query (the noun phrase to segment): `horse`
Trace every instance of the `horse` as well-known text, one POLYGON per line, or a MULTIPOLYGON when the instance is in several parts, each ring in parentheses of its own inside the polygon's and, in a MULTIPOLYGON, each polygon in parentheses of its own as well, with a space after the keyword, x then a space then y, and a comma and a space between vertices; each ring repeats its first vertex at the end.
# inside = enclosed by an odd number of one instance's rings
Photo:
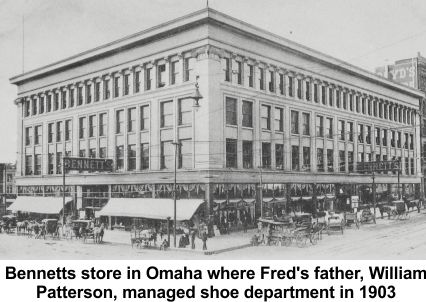
POLYGON ((94 235, 94 242, 97 243, 102 243, 103 241, 104 231, 105 227, 103 223, 99 226, 95 227, 93 231, 94 235))
POLYGON ((421 204, 420 200, 415 200, 409 201, 406 199, 404 199, 404 202, 409 212, 410 210, 411 212, 411 209, 417 208, 418 213, 420 213, 421 204))
POLYGON ((16 230, 17 234, 20 234, 23 229, 24 234, 25 233, 27 232, 27 229, 29 222, 28 220, 24 220, 24 221, 17 222, 16 226, 16 230))

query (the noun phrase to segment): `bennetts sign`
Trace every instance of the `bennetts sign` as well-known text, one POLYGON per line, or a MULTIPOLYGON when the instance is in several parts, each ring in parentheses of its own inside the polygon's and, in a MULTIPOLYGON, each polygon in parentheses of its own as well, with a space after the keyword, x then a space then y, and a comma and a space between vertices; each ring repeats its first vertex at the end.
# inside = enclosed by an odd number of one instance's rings
POLYGON ((73 170, 94 172, 96 171, 103 172, 113 172, 113 160, 111 159, 84 158, 72 157, 64 157, 63 159, 64 167, 65 171, 69 171, 73 170))
POLYGON ((361 162, 357 163, 357 170, 361 172, 389 172, 389 171, 393 172, 400 171, 401 167, 400 162, 398 161, 378 161, 374 162, 361 162))

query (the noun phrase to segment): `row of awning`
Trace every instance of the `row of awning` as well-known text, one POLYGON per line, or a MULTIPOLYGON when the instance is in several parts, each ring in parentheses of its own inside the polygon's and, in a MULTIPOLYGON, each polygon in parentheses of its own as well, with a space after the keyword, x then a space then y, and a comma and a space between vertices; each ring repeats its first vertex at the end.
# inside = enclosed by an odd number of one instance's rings
MULTIPOLYGON (((130 217, 154 219, 165 220, 169 218, 174 219, 174 201, 170 199, 138 198, 134 199, 130 198, 111 198, 107 204, 99 211, 97 212, 97 216, 107 216, 130 217)), ((25 212, 43 214, 59 214, 63 208, 63 198, 59 197, 39 197, 19 196, 8 209, 13 212, 25 212)), ((199 207, 205 201, 198 199, 178 199, 176 202, 176 219, 180 221, 186 220, 190 220, 199 207)), ((66 197, 65 204, 72 201, 72 197, 66 197)))

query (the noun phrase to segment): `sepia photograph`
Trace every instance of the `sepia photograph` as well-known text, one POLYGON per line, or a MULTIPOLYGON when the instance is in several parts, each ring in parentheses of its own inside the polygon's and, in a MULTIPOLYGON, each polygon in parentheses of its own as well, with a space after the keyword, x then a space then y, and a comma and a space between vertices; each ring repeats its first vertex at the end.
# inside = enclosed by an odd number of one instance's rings
POLYGON ((0 0, 0 95, 2 103, 0 116, 0 259, 56 259, 173 260, 292 259, 351 260, 374 259, 426 259, 426 214, 424 170, 426 151, 426 1, 380 0, 282 0, 184 0, 125 0, 72 0, 54 1, 0 0))

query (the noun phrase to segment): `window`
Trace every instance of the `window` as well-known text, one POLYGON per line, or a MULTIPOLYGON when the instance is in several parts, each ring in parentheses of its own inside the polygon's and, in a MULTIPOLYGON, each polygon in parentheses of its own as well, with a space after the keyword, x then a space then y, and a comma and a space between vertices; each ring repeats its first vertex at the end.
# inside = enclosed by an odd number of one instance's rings
POLYGON ((116 134, 122 134, 124 129, 123 130, 124 120, 124 110, 117 110, 116 113, 116 134))
POLYGON ((320 172, 324 172, 324 153, 322 148, 317 148, 317 154, 316 152, 317 158, 317 171, 320 172))
POLYGON ((327 171, 329 172, 333 172, 334 170, 334 154, 333 149, 327 149, 327 171))
POLYGON ((275 163, 276 169, 283 170, 284 170, 284 145, 282 144, 275 144, 275 163))
POLYGON ((61 93, 61 108, 64 109, 66 108, 67 104, 67 100, 66 95, 67 97, 66 90, 62 90, 61 93))
POLYGON ((120 78, 121 77, 117 76, 113 78, 114 85, 114 89, 113 94, 114 92, 114 98, 116 98, 120 96, 120 78))
POLYGON ((60 121, 56 123, 56 142, 60 142, 62 139, 62 137, 63 125, 61 121, 60 121))
POLYGON ((237 67, 237 84, 241 85, 242 83, 243 70, 242 69, 242 62, 237 61, 236 63, 237 67))
POLYGON ((69 95, 70 100, 70 104, 69 107, 74 107, 75 101, 75 90, 74 88, 70 88, 69 92, 70 96, 69 95))
POLYGON ((244 141, 242 142, 243 152, 243 168, 245 169, 249 169, 253 168, 253 145, 252 141, 244 141))
POLYGON ((61 174, 62 172, 62 152, 56 152, 56 174, 61 174))
POLYGON ((299 171, 299 146, 292 146, 291 156, 292 168, 293 171, 299 171))
POLYGON ((347 128, 348 136, 348 140, 349 142, 353 142, 354 138, 354 129, 353 122, 347 122, 347 128))
POLYGON ((283 74, 279 74, 279 90, 281 95, 284 95, 284 76, 283 74))
POLYGON ((333 89, 331 87, 328 89, 329 105, 329 106, 333 106, 333 89))
POLYGON ((341 107, 341 91, 337 89, 336 92, 336 100, 335 104, 336 102, 336 107, 339 108, 341 107))
POLYGON ((344 141, 345 139, 345 122, 341 120, 339 120, 338 123, 338 139, 344 141))
POLYGON ((297 111, 292 110, 291 113, 291 133, 294 134, 299 134, 299 112, 297 111))
POLYGON ((106 120, 106 113, 103 113, 99 114, 99 136, 105 136, 106 134, 107 121, 106 120))
POLYGON ((107 151, 106 147, 100 147, 99 150, 99 158, 106 158, 107 156, 107 151))
POLYGON ((358 124, 358 142, 360 143, 364 143, 364 126, 362 124, 358 124))
POLYGON ((90 84, 86 84, 86 102, 87 104, 91 103, 92 99, 92 85, 90 84))
POLYGON ((145 105, 140 107, 140 130, 148 130, 150 127, 150 121, 149 123, 150 118, 149 105, 145 105))
POLYGON ((249 87, 253 88, 254 86, 254 66, 252 65, 248 65, 249 72, 248 79, 249 87))
POLYGON ((410 145, 410 150, 413 150, 414 148, 414 138, 413 134, 410 134, 410 142, 409 147, 410 145))
POLYGON ((96 115, 93 115, 89 116, 89 137, 95 137, 96 135, 96 125, 97 127, 96 115))
POLYGON ((302 81, 301 79, 297 79, 297 97, 298 99, 302 99, 302 81))
POLYGON ((269 91, 271 92, 275 92, 275 73, 274 71, 270 71, 269 74, 270 75, 269 80, 270 78, 269 85, 269 91))
POLYGON ((34 144, 37 145, 41 144, 42 142, 42 127, 40 124, 39 126, 35 126, 34 129, 34 144))
MULTIPOLYGON (((47 112, 51 112, 52 110, 52 97, 49 93, 49 95, 47 95, 47 112)), ((30 115, 29 114, 29 111, 27 112, 28 114, 26 116, 30 115)))
POLYGON ((54 174, 54 153, 48 153, 48 174, 54 174))
POLYGON ((325 86, 321 86, 321 101, 323 105, 326 105, 326 88, 325 86))
POLYGON ((409 164, 409 158, 407 157, 405 157, 405 172, 408 176, 409 172, 410 174, 409 167, 410 162, 409 164))
POLYGON ((45 103, 45 97, 43 96, 41 96, 39 100, 39 112, 40 114, 44 113, 45 103))
POLYGON ((231 139, 227 138, 226 141, 226 167, 229 168, 237 168, 237 140, 235 139, 231 139))
POLYGON ((303 171, 310 171, 310 164, 311 166, 310 157, 310 147, 303 147, 303 168, 302 166, 303 171))
POLYGON ((353 95, 351 94, 349 94, 349 109, 350 111, 354 111, 354 106, 353 101, 354 103, 353 95))
POLYGON ((324 118, 321 116, 317 116, 316 119, 316 137, 324 137, 324 118))
POLYGON ((283 114, 284 116, 284 110, 281 108, 275 108, 274 119, 275 119, 275 123, 274 127, 275 131, 280 131, 281 133, 284 129, 284 119, 283 114))
POLYGON ((259 89, 261 90, 265 90, 264 84, 265 86, 265 70, 263 68, 259 67, 258 69, 258 73, 259 89))
POLYGON ((318 84, 314 84, 313 88, 313 92, 314 102, 317 103, 319 102, 319 89, 318 84))
POLYGON ((366 100, 363 98, 361 98, 361 104, 362 114, 366 114, 366 100))
MULTIPOLYGON (((79 157, 84 158, 86 158, 86 149, 80 149, 79 152, 79 157)), ((83 148, 81 145, 80 148, 83 148)))
POLYGON ((146 68, 145 71, 145 90, 151 90, 152 84, 152 68, 146 68))
POLYGON ((25 175, 31 175, 33 174, 32 159, 32 155, 26 155, 25 158, 25 175))
POLYGON ((127 169, 128 171, 132 171, 136 170, 136 145, 134 144, 129 144, 127 147, 127 154, 128 152, 127 160, 128 164, 127 169))
POLYGON ((166 102, 162 102, 160 107, 161 121, 161 126, 162 128, 167 127, 171 127, 174 125, 173 114, 173 101, 168 101, 166 102))
POLYGON ((130 74, 124 74, 123 79, 123 93, 124 95, 128 95, 130 91, 130 84, 129 80, 130 78, 130 74))
POLYGON ((90 149, 89 150, 89 158, 96 158, 96 148, 92 148, 90 149))
POLYGON ((366 142, 367 144, 371 144, 371 126, 365 126, 366 130, 366 142))
MULTIPOLYGON (((79 106, 83 104, 83 88, 84 87, 80 86, 78 87, 77 88, 77 105, 79 106)), ((57 108, 56 105, 56 95, 55 98, 55 108, 57 108)))
POLYGON ((342 103, 343 103, 342 106, 344 110, 347 110, 347 93, 345 92, 343 92, 343 96, 342 103))
POLYGON ((302 134, 305 135, 310 135, 310 114, 308 113, 302 113, 302 134))
POLYGON ((288 93, 290 97, 294 97, 294 78, 290 76, 288 76, 288 93))
POLYGON ((160 88, 165 86, 166 74, 166 65, 164 64, 162 64, 157 66, 157 87, 160 88))
POLYGON ((147 143, 143 143, 142 142, 140 151, 141 153, 141 170, 148 170, 149 168, 149 144, 147 143))
POLYGON ((178 103, 178 111, 179 121, 179 125, 191 124, 192 122, 192 101, 189 99, 180 99, 178 103))
POLYGON ((184 140, 180 140, 180 145, 178 149, 178 168, 181 169, 189 169, 193 167, 192 162, 192 143, 191 139, 186 139, 184 140))
POLYGON ((253 103, 249 101, 242 101, 242 126, 245 127, 253 127, 253 103))
POLYGON ((271 107, 266 105, 262 105, 261 108, 261 128, 264 130, 271 130, 271 107))
POLYGON ((119 171, 123 171, 124 169, 124 145, 119 145, 117 146, 116 147, 116 170, 119 171))
POLYGON ((175 146, 173 145, 171 141, 162 141, 160 147, 160 165, 161 169, 170 169, 175 166, 174 165, 174 159, 175 149, 174 151, 175 146))
POLYGON ((135 93, 139 93, 140 91, 140 76, 141 72, 138 70, 134 72, 134 91, 135 93))
POLYGON ((381 132, 380 128, 377 128, 376 126, 375 131, 375 141, 376 145, 380 145, 381 139, 381 132))
POLYGON ((396 143, 396 132, 392 130, 391 133, 391 147, 395 147, 396 143))
POLYGON ((36 154, 34 157, 34 175, 41 175, 42 161, 42 156, 40 154, 36 154))
POLYGON ((49 123, 48 126, 48 143, 52 143, 53 141, 53 133, 54 129, 53 128, 54 124, 53 123, 49 123))
POLYGON ((345 155, 345 151, 340 150, 339 153, 339 171, 341 172, 345 172, 346 170, 346 165, 345 163, 346 159, 345 155))
POLYGON ((178 69, 178 65, 179 61, 174 61, 170 63, 171 72, 170 70, 171 76, 171 83, 169 84, 173 85, 176 84, 177 78, 179 73, 178 69))
POLYGON ((385 129, 383 129, 382 132, 382 144, 383 146, 387 146, 387 139, 388 131, 385 129))
POLYGON ((86 118, 84 117, 80 117, 79 120, 79 137, 80 139, 84 139, 85 138, 86 124, 86 118))
POLYGON ((195 62, 195 58, 185 58, 184 61, 184 81, 188 81, 193 79, 193 75, 195 62))
POLYGON ((230 82, 231 80, 231 59, 229 58, 223 58, 223 67, 225 75, 225 81, 230 82))
POLYGON ((109 99, 110 97, 110 80, 108 79, 104 79, 103 82, 103 87, 104 97, 103 95, 104 100, 109 99))
POLYGON ((32 113, 30 114, 35 115, 37 114, 37 102, 35 98, 31 100, 32 106, 32 113))
POLYGON ((56 91, 54 94, 54 110, 56 110, 60 109, 59 102, 59 92, 56 91))
POLYGON ((94 86, 95 88, 95 97, 94 101, 97 102, 100 100, 100 87, 101 83, 99 82, 95 82, 94 86))
POLYGON ((28 117, 30 114, 30 100, 26 100, 24 104, 24 117, 28 117))
POLYGON ((27 145, 27 146, 32 144, 32 127, 26 127, 25 130, 25 145, 27 145))
POLYGON ((331 118, 326 118, 326 134, 327 138, 332 139, 333 139, 333 119, 331 118))
POLYGON ((354 155, 353 151, 348 151, 348 170, 349 172, 353 172, 354 170, 354 155))
POLYGON ((401 148, 402 142, 402 134, 401 132, 397 132, 397 148, 401 148))
POLYGON ((232 98, 227 97, 226 100, 226 124, 229 125, 237 125, 237 100, 232 98))
POLYGON ((372 103, 371 99, 368 100, 367 111, 368 115, 372 116, 370 115, 372 115, 371 106, 372 108, 372 103))
POLYGON ((128 108, 127 112, 128 114, 127 119, 128 117, 128 122, 127 124, 128 128, 128 132, 134 132, 136 129, 136 108, 134 107, 132 108, 128 108))
POLYGON ((310 82, 306 81, 305 84, 305 99, 308 101, 310 101, 310 92, 311 94, 310 87, 311 89, 310 85, 310 82))
POLYGON ((409 145, 409 137, 408 133, 405 133, 404 136, 404 148, 407 149, 408 149, 409 145))
POLYGON ((271 168, 271 145, 272 144, 263 142, 262 145, 262 167, 265 168, 271 168))

